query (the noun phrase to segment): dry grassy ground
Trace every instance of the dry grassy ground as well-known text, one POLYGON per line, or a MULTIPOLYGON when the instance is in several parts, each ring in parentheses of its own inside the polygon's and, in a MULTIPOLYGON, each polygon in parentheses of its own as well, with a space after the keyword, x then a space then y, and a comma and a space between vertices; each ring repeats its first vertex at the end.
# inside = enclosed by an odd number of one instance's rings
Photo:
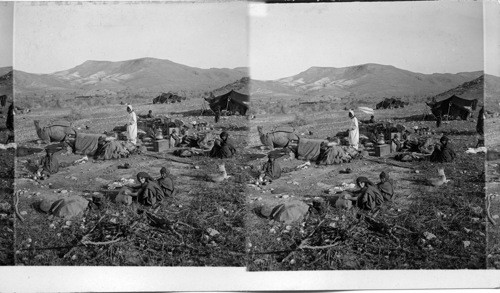
MULTIPOLYGON (((247 204, 250 211, 259 206, 272 206, 292 200, 302 200, 310 203, 314 199, 322 199, 324 203, 320 211, 313 211, 307 221, 287 227, 280 223, 261 218, 251 212, 246 216, 247 236, 248 268, 253 271, 268 270, 374 269, 485 269, 485 242, 484 181, 479 177, 484 169, 484 154, 466 154, 465 150, 476 145, 475 123, 470 121, 452 121, 444 124, 432 137, 437 140, 443 134, 449 136, 458 155, 455 163, 437 164, 426 162, 402 163, 388 157, 376 161, 372 158, 353 161, 347 164, 318 167, 314 166, 284 174, 281 178, 266 186, 250 188, 247 204), (377 183, 380 171, 389 171, 396 182, 396 198, 393 203, 385 204, 380 212, 373 219, 356 210, 343 211, 329 205, 328 201, 332 197, 325 193, 326 189, 346 183, 353 183, 358 176, 365 176, 377 183), (436 177, 437 166, 444 168, 450 183, 438 188, 425 185, 426 178, 436 177), (340 174, 339 171, 348 167, 353 170, 353 174, 340 174), (431 232, 435 237, 426 238, 431 232), (306 243, 309 247, 303 248, 306 243)), ((265 129, 282 125, 291 125, 304 137, 324 139, 346 129, 348 125, 347 111, 343 110, 346 105, 308 106, 279 102, 273 107, 264 100, 254 99, 252 103, 257 116, 252 122, 249 147, 262 158, 252 162, 257 167, 265 161, 265 152, 260 150, 256 126, 263 125, 265 129)), ((407 108, 376 111, 376 119, 400 123, 409 128, 427 126, 435 128, 435 121, 422 121, 422 114, 427 110, 421 105, 411 105, 407 108)), ((294 167, 304 162, 295 160, 282 161, 283 166, 294 167)), ((363 120, 370 118, 365 114, 358 114, 358 119, 363 120)))
MULTIPOLYGON (((492 218, 495 223, 488 222, 487 231, 487 266, 491 269, 500 269, 500 187, 500 160, 496 160, 486 161, 486 195, 489 200, 489 211, 492 218)), ((492 118, 487 120, 486 125, 486 142, 488 146, 488 150, 492 150, 500 152, 500 137, 498 133, 500 118, 492 118)))
MULTIPOLYGON (((17 221, 17 234, 15 246, 16 263, 27 265, 151 265, 174 266, 244 266, 244 190, 245 172, 238 163, 246 158, 243 149, 246 143, 245 127, 248 121, 243 117, 230 117, 221 120, 215 128, 215 134, 225 129, 235 139, 240 152, 235 158, 224 160, 227 171, 232 177, 220 185, 207 181, 207 175, 214 173, 221 160, 202 156, 183 159, 172 156, 171 152, 162 153, 148 152, 122 159, 96 162, 90 159, 88 163, 65 168, 45 181, 35 181, 25 177, 30 173, 29 162, 41 158, 44 145, 38 145, 33 141, 37 138, 33 122, 35 118, 43 121, 65 119, 73 121, 75 127, 82 127, 84 132, 101 133, 122 125, 126 122, 125 105, 109 105, 79 109, 36 110, 29 114, 16 116, 16 133, 19 147, 29 151, 17 158, 16 189, 20 195, 19 209, 25 221, 17 221), (109 183, 125 178, 134 178, 138 172, 144 171, 157 178, 162 166, 168 167, 175 178, 177 194, 163 202, 159 209, 154 210, 135 203, 128 207, 114 203, 107 197, 112 194, 104 188, 109 183), (107 196, 101 207, 93 205, 82 217, 68 221, 63 219, 50 217, 37 209, 37 204, 43 196, 60 195, 63 190, 72 195, 79 195, 90 199, 96 191, 107 196), (129 163, 132 169, 117 169, 123 163, 129 163), (90 240, 91 244, 81 239, 90 240)), ((213 116, 193 116, 194 111, 200 109, 200 101, 189 100, 180 104, 153 105, 146 101, 139 101, 133 104, 138 114, 146 114, 150 108, 154 114, 167 114, 187 122, 196 121, 213 122, 213 116)), ((61 161, 72 162, 79 156, 61 156, 61 161)))
POLYGON ((14 215, 13 208, 14 204, 12 195, 13 193, 13 181, 14 162, 13 157, 15 154, 14 149, 9 149, 5 150, 0 150, 0 205, 3 205, 0 208, 0 265, 14 265, 14 259, 13 246, 14 240, 14 215))

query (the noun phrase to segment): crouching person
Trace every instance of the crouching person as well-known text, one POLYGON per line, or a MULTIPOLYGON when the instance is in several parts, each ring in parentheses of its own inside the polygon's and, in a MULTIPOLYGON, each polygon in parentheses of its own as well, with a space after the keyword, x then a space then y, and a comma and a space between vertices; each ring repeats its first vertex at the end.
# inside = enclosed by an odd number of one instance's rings
POLYGON ((173 179, 170 174, 169 170, 164 167, 162 167, 160 171, 160 176, 161 176, 157 181, 165 196, 166 197, 172 196, 174 193, 174 184, 173 179))
POLYGON ((58 172, 59 170, 59 162, 57 158, 54 154, 54 150, 46 149, 46 156, 41 159, 39 168, 37 171, 36 177, 41 178, 39 179, 43 180, 58 172))
POLYGON ((354 202, 358 208, 365 210, 373 210, 379 206, 383 203, 384 199, 381 193, 377 187, 369 180, 365 177, 359 177, 356 179, 356 183, 360 190, 355 193, 355 197, 347 194, 344 195, 344 199, 350 200, 354 202))
POLYGON ((151 206, 161 201, 166 197, 162 189, 156 180, 155 180, 148 174, 144 172, 139 172, 137 175, 137 179, 140 184, 141 185, 137 187, 138 191, 133 195, 137 195, 138 202, 142 204, 151 206))
POLYGON ((210 157, 221 158, 221 159, 233 157, 236 153, 236 149, 233 141, 229 137, 228 133, 224 131, 220 134, 220 140, 216 140, 214 145, 212 149, 209 154, 210 157))
POLYGON ((380 176, 380 181, 377 185, 377 186, 383 197, 385 201, 392 201, 394 198, 394 187, 392 179, 390 179, 389 175, 385 172, 381 172, 379 178, 380 176))
POLYGON ((268 157, 268 161, 263 165, 259 178, 258 182, 261 183, 266 183, 271 182, 276 179, 280 178, 282 170, 280 164, 276 161, 274 156, 269 155, 268 157))

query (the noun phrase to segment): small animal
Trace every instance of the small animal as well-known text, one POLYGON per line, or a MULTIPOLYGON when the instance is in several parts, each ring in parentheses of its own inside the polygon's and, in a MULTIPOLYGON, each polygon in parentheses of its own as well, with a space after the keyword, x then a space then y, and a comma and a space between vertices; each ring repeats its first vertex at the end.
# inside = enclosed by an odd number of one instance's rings
POLYGON ((228 177, 224 164, 220 164, 222 165, 218 165, 218 173, 216 174, 210 174, 209 177, 210 181, 214 182, 219 183, 230 177, 229 175, 228 177))
POLYGON ((446 179, 446 176, 444 172, 444 168, 438 168, 438 178, 432 178, 428 180, 428 183, 433 186, 437 187, 449 182, 450 181, 446 179))

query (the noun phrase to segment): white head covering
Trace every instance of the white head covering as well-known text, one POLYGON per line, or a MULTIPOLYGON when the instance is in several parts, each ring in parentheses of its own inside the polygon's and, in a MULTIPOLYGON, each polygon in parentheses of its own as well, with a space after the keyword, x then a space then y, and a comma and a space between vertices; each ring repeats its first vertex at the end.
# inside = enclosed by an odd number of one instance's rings
POLYGON ((354 112, 351 108, 351 110, 349 110, 349 115, 350 113, 353 117, 354 116, 354 112))
POLYGON ((129 104, 127 104, 127 108, 131 110, 132 112, 133 109, 131 105, 129 104))

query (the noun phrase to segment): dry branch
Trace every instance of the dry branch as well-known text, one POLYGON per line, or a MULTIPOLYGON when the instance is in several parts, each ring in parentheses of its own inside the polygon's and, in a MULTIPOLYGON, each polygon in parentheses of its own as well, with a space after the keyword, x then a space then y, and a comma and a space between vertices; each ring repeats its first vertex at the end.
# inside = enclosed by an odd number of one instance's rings
POLYGON ((487 210, 486 208, 488 220, 494 225, 496 225, 496 221, 492 218, 490 211, 491 203, 491 196, 488 195, 487 198, 487 210))
POLYGON ((18 209, 19 199, 19 195, 20 191, 16 191, 15 194, 16 198, 15 205, 15 213, 17 217, 18 217, 21 222, 24 222, 24 219, 20 213, 18 209))
POLYGON ((81 240, 80 242, 84 245, 107 245, 118 242, 122 240, 121 238, 120 238, 112 240, 103 242, 95 242, 87 240, 81 240))

